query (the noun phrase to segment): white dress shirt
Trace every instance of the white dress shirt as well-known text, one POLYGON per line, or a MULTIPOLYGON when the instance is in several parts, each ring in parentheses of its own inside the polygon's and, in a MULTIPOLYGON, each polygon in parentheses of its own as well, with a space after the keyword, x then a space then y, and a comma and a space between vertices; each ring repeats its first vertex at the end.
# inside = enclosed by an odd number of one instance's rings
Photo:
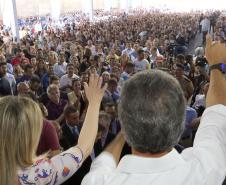
POLYGON ((185 149, 180 155, 174 148, 171 152, 164 156, 159 158, 150 158, 140 157, 133 155, 128 155, 122 158, 118 166, 110 153, 104 152, 93 162, 90 172, 83 180, 82 185, 158 185, 163 185, 167 184, 172 185, 221 185, 225 177, 226 171, 226 107, 222 105, 215 105, 205 110, 201 120, 200 126, 195 137, 194 147, 185 149))
POLYGON ((53 68, 54 72, 54 74, 58 76, 59 78, 63 76, 66 72, 66 69, 67 63, 65 62, 61 64, 57 63, 55 64, 53 68))
POLYGON ((72 79, 76 79, 80 77, 75 74, 72 75, 74 76, 70 77, 72 78, 68 77, 68 74, 66 74, 64 75, 60 78, 60 88, 62 88, 68 85, 71 86, 72 86, 72 79))

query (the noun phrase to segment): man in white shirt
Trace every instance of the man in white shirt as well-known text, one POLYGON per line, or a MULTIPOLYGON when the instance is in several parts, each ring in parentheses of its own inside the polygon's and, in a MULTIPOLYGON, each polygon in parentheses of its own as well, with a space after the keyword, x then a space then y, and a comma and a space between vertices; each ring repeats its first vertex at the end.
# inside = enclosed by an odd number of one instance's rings
POLYGON ((59 62, 54 65, 54 74, 58 76, 59 78, 63 76, 66 72, 66 68, 67 64, 65 61, 65 54, 64 52, 60 52, 59 58, 59 62))
POLYGON ((132 44, 131 43, 127 43, 126 46, 126 48, 122 51, 122 55, 126 55, 125 54, 129 56, 130 58, 131 56, 134 51, 133 47, 132 49, 132 44))
POLYGON ((206 16, 201 22, 200 24, 202 27, 203 40, 203 44, 205 44, 205 40, 206 36, 210 29, 210 21, 206 16))
POLYGON ((135 67, 135 71, 137 72, 145 70, 149 68, 149 64, 148 59, 147 61, 144 57, 144 52, 141 48, 138 52, 138 57, 136 61, 134 63, 135 67))
POLYGON ((72 87, 72 79, 76 79, 77 77, 77 79, 80 77, 75 74, 74 73, 74 65, 72 64, 68 64, 66 68, 67 74, 63 75, 60 79, 60 89, 64 91, 70 91, 70 90, 72 87))
MULTIPOLYGON (((124 142, 122 134, 119 134, 116 138, 98 158, 92 164, 90 173, 83 179, 82 185, 157 185, 171 184, 176 185, 221 185, 226 175, 226 111, 226 88, 225 77, 221 71, 213 67, 211 71, 210 84, 206 102, 207 108, 202 117, 200 125, 195 138, 193 147, 184 150, 180 155, 173 147, 178 141, 183 131, 184 126, 183 122, 186 103, 185 104, 184 95, 178 82, 172 76, 160 71, 148 71, 136 74, 125 83, 122 92, 119 107, 119 116, 123 132, 127 141, 132 148, 132 155, 124 156, 117 165, 124 142)), ((209 35, 207 42, 206 55, 209 62, 210 66, 218 64, 223 61, 226 63, 226 49, 225 45, 218 43, 213 44, 209 35)))

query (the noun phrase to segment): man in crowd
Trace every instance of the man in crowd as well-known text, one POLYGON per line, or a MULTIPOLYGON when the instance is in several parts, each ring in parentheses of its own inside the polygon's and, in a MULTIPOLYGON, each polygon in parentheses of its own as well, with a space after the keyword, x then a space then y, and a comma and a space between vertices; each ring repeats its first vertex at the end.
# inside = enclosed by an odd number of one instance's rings
POLYGON ((17 84, 21 82, 26 82, 24 81, 29 82, 34 73, 34 70, 32 65, 31 64, 27 64, 24 69, 24 73, 22 77, 17 81, 17 84))
POLYGON ((9 83, 11 88, 11 92, 13 92, 10 94, 14 94, 16 89, 16 81, 13 75, 7 72, 7 63, 5 62, 1 62, 0 65, 0 77, 3 78, 7 79, 9 83))
POLYGON ((136 61, 134 63, 135 67, 135 71, 137 72, 149 69, 150 66, 148 61, 144 58, 144 52, 141 48, 138 52, 138 57, 136 61))
POLYGON ((0 97, 5 96, 12 95, 12 93, 11 89, 10 84, 7 79, 3 78, 0 78, 0 97))
POLYGON ((54 69, 52 70, 54 70, 54 74, 58 76, 60 79, 66 72, 66 68, 67 64, 65 60, 65 53, 62 51, 61 50, 59 57, 59 62, 54 65, 54 69))
POLYGON ((184 73, 184 65, 179 63, 177 64, 175 64, 174 67, 175 72, 175 76, 179 82, 182 88, 189 98, 192 96, 194 89, 193 85, 190 79, 185 76, 184 73))
POLYGON ((120 96, 117 92, 118 82, 114 79, 110 79, 108 83, 108 86, 106 90, 102 101, 103 105, 104 105, 108 103, 116 103, 118 100, 120 96))
POLYGON ((48 70, 46 74, 45 73, 41 79, 42 85, 44 90, 46 91, 47 88, 50 84, 50 76, 54 75, 54 72, 53 65, 51 64, 48 65, 48 70))
POLYGON ((205 45, 205 40, 206 36, 210 30, 210 21, 207 16, 205 17, 204 18, 200 23, 203 36, 203 45, 205 45))
POLYGON ((66 70, 67 72, 67 74, 63 75, 60 79, 60 88, 62 91, 66 91, 69 92, 71 90, 72 86, 72 79, 78 78, 80 77, 75 74, 74 73, 74 65, 72 64, 67 64, 66 70))
POLYGON ((78 138, 80 132, 81 126, 79 122, 79 112, 77 108, 72 105, 68 106, 67 106, 64 111, 65 122, 63 123, 61 127, 62 127, 62 138, 60 141, 62 147, 66 150, 73 146, 77 144, 78 138))

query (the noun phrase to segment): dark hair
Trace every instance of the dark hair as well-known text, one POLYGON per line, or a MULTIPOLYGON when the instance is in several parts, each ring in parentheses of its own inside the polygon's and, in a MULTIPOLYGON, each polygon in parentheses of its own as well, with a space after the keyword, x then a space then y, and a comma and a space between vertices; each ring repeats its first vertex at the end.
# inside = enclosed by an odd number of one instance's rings
POLYGON ((197 57, 195 63, 196 66, 205 67, 208 62, 206 58, 204 57, 197 57))
POLYGON ((40 78, 36 75, 33 75, 30 80, 30 83, 41 83, 41 82, 40 78))
POLYGON ((178 68, 182 68, 180 69, 184 70, 184 65, 183 65, 179 63, 180 64, 176 64, 177 69, 178 68))
POLYGON ((39 56, 38 58, 34 57, 31 58, 36 58, 38 62, 39 61, 44 61, 45 63, 45 57, 43 57, 39 56))
POLYGON ((116 104, 112 102, 107 102, 109 103, 104 104, 104 108, 109 107, 115 107, 116 105, 116 104))
POLYGON ((139 49, 137 53, 138 53, 138 55, 145 53, 144 52, 144 50, 143 49, 139 49))
POLYGON ((182 61, 186 60, 185 59, 185 56, 182 54, 180 54, 176 56, 176 59, 182 61))
POLYGON ((89 75, 89 73, 87 72, 83 72, 82 71, 81 76, 85 75, 89 75))
POLYGON ((112 73, 111 72, 110 76, 112 80, 114 78, 118 80, 116 81, 119 81, 119 78, 116 74, 112 73))
POLYGON ((17 49, 17 53, 19 53, 23 51, 21 49, 17 49))
POLYGON ((127 63, 126 63, 125 67, 132 68, 136 66, 132 63, 130 62, 129 62, 127 63))
POLYGON ((68 64, 67 64, 66 68, 70 67, 74 67, 75 66, 71 63, 70 63, 68 64))
POLYGON ((26 73, 28 70, 29 69, 33 69, 33 66, 30 64, 26 64, 24 70, 26 73))
POLYGON ((186 63, 187 62, 189 63, 193 61, 193 56, 189 54, 185 56, 186 63))
POLYGON ((3 78, 0 78, 0 96, 5 96, 12 95, 10 84, 7 79, 3 78))
POLYGON ((118 85, 117 81, 114 79, 110 79, 108 82, 109 87, 111 85, 118 85))
POLYGON ((55 75, 51 75, 49 78, 49 83, 52 84, 54 82, 52 81, 59 80, 59 77, 55 75))
POLYGON ((72 113, 74 113, 78 112, 78 110, 74 105, 70 105, 66 107, 64 111, 64 115, 67 116, 72 113))
POLYGON ((7 65, 7 63, 5 62, 0 62, 0 67, 3 66, 7 65))

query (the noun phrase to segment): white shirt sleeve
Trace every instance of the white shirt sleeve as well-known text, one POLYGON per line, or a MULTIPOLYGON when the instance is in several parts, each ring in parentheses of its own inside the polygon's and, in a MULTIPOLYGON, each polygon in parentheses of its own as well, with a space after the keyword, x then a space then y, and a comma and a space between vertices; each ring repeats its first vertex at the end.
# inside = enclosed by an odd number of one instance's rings
POLYGON ((109 153, 108 152, 104 152, 96 158, 93 162, 91 166, 90 171, 84 178, 81 185, 103 185, 106 180, 112 172, 116 169, 117 165, 115 160, 113 156, 109 153))
POLYGON ((193 148, 187 149, 181 154, 190 158, 192 156, 198 160, 202 168, 201 172, 205 175, 209 182, 213 181, 217 184, 216 182, 220 182, 225 177, 226 171, 226 106, 220 105, 217 105, 210 107, 205 110, 201 119, 201 122, 195 137, 193 148))

